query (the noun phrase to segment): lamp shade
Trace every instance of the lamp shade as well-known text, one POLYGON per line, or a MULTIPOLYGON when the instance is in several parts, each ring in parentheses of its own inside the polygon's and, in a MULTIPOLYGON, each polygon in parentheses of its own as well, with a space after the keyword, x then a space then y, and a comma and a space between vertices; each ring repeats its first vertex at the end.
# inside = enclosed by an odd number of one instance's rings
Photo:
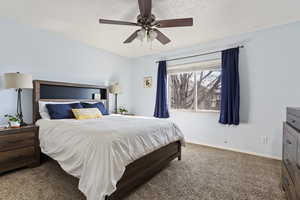
POLYGON ((5 73, 4 76, 5 88, 8 89, 12 88, 19 89, 29 89, 33 88, 32 80, 32 76, 28 74, 18 73, 18 72, 16 73, 5 73))
POLYGON ((120 88, 119 84, 115 84, 111 86, 110 92, 113 94, 117 94, 121 92, 121 88, 120 88))

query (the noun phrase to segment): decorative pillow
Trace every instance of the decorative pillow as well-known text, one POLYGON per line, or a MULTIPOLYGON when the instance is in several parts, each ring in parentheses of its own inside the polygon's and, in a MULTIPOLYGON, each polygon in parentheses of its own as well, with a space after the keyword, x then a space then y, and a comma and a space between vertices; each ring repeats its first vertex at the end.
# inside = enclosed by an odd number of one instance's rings
POLYGON ((80 103, 79 101, 69 102, 55 102, 43 101, 39 101, 39 113, 42 119, 51 119, 50 115, 49 114, 48 110, 46 106, 46 104, 67 104, 80 103))
POLYGON ((71 104, 46 104, 46 106, 48 110, 49 116, 50 114, 51 119, 69 119, 74 118, 74 116, 72 112, 72 109, 78 109, 82 108, 82 105, 79 103, 75 103, 71 104))
POLYGON ((108 111, 107 110, 102 102, 92 103, 82 103, 84 102, 81 103, 84 108, 98 108, 102 114, 103 115, 109 115, 108 111))
POLYGON ((76 119, 79 120, 90 119, 94 119, 101 118, 103 116, 98 108, 84 108, 80 109, 72 109, 72 111, 76 119))

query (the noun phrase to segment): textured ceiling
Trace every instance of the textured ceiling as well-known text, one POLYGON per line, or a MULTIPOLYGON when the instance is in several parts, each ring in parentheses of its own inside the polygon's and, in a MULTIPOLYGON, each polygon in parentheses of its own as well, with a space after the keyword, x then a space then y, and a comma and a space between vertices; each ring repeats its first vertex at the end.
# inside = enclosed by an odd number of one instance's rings
POLYGON ((92 46, 110 51, 123 56, 135 57, 187 46, 223 38, 229 36, 252 31, 276 25, 283 24, 300 20, 300 0, 153 0, 153 13, 159 19, 190 17, 194 17, 194 26, 177 28, 161 29, 172 41, 169 45, 164 46, 157 42, 153 42, 152 46, 148 43, 141 43, 137 40, 130 44, 123 44, 123 41, 133 32, 138 28, 134 27, 119 26, 99 24, 97 19, 102 18, 121 20, 126 20, 135 22, 138 14, 138 7, 137 0, 27 0, 1 0, 0 13, 0 17, 10 18, 19 22, 62 34, 67 38, 78 40, 92 46))

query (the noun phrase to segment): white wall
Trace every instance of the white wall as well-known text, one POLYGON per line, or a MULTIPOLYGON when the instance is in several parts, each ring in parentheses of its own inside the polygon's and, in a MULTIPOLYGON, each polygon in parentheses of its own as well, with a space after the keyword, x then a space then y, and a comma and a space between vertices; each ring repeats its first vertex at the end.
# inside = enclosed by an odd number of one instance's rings
MULTIPOLYGON (((253 33, 246 34, 192 47, 134 59, 127 59, 102 50, 97 49, 84 45, 79 42, 66 39, 57 34, 32 28, 28 25, 24 26, 10 21, 0 20, 0 88, 4 85, 1 81, 3 73, 19 71, 32 74, 34 79, 38 79, 108 85, 115 82, 120 82, 124 92, 120 96, 119 102, 137 114, 149 116, 153 115, 155 100, 157 65, 155 61, 160 59, 194 54, 211 49, 245 41, 245 48, 240 51, 241 108, 241 125, 237 127, 229 127, 218 124, 218 113, 208 113, 171 112, 171 120, 175 121, 185 134, 187 141, 243 151, 277 158, 281 158, 282 122, 285 117, 285 106, 296 106, 300 105, 299 80, 300 68, 298 59, 300 42, 299 38, 300 32, 300 23, 295 23, 253 33), (153 88, 149 89, 143 88, 143 76, 153 76, 153 88), (262 144, 262 136, 270 137, 269 144, 262 144)), ((16 93, 12 90, 0 89, 0 124, 5 123, 2 116, 7 113, 15 113, 16 103, 16 93)), ((32 109, 31 97, 32 91, 24 91, 23 95, 24 99, 23 105, 26 122, 30 122, 32 109)), ((187 60, 168 64, 177 64, 181 62, 190 62, 209 58, 201 57, 191 60, 187 60)), ((221 55, 217 54, 210 57, 217 57, 221 55)))
MULTIPOLYGON (((130 109, 131 95, 126 91, 130 91, 130 73, 131 67, 130 60, 113 54, 106 51, 97 49, 84 45, 79 42, 66 39, 57 34, 36 29, 29 26, 22 25, 6 20, 1 19, 0 22, 0 79, 3 79, 3 73, 17 71, 32 74, 34 79, 73 82, 92 84, 103 84, 108 85, 119 81, 124 91, 119 97, 119 104, 125 106, 130 109)), ((7 113, 16 113, 16 94, 14 90, 3 90, 3 81, 0 80, 0 125, 6 122, 2 116, 7 113)), ((23 91, 23 108, 26 122, 32 122, 32 91, 23 91)), ((110 105, 113 105, 112 100, 110 105)))
MULTIPOLYGON (((171 112, 171 120, 175 121, 185 134, 187 141, 246 152, 277 158, 281 158, 282 144, 282 123, 285 118, 285 108, 288 106, 300 106, 299 78, 300 74, 299 54, 300 38, 300 22, 287 25, 281 26, 253 33, 246 34, 192 47, 164 53, 156 55, 146 56, 139 58, 134 61, 134 77, 132 84, 134 95, 134 113, 141 115, 152 116, 154 111, 156 86, 157 66, 155 61, 160 59, 195 54, 205 50, 226 46, 243 41, 246 47, 240 50, 240 73, 241 95, 241 125, 236 127, 230 127, 218 124, 218 120, 219 114, 211 113, 171 112), (143 76, 153 76, 153 89, 148 89, 143 88, 143 76), (269 144, 263 144, 262 139, 263 135, 269 137, 269 144)), ((182 62, 191 62, 192 60, 179 61, 182 62)), ((211 56, 216 57, 221 56, 217 54, 211 56)), ((198 59, 207 59, 204 57, 198 59)), ((174 63, 170 62, 169 65, 174 63)))

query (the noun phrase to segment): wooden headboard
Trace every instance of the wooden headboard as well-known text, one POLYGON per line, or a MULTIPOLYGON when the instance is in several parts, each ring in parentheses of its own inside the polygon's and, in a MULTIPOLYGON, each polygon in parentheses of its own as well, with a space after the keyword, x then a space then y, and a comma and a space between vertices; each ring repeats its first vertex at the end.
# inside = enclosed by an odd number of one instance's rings
POLYGON ((49 101, 56 102, 54 101, 60 102, 65 101, 63 102, 72 101, 99 101, 99 99, 95 99, 95 94, 100 94, 101 100, 105 105, 108 110, 109 106, 109 94, 108 87, 106 86, 92 85, 72 83, 60 82, 47 81, 41 80, 34 80, 33 83, 34 88, 33 93, 33 123, 40 119, 39 108, 39 101, 49 101))

